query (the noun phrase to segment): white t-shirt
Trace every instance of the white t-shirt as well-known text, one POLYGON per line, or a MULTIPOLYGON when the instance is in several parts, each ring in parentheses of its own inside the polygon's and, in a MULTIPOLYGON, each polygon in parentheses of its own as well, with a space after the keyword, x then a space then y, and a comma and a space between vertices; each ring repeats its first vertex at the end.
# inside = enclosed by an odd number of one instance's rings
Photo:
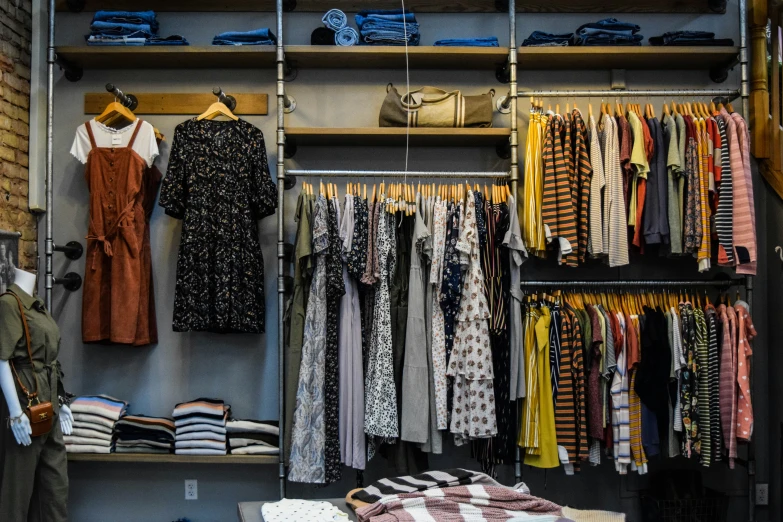
MULTIPOLYGON (((80 125, 77 129, 74 141, 70 153, 83 164, 87 163, 88 155, 92 147, 86 125, 90 124, 97 147, 124 147, 128 145, 135 129, 141 120, 137 118, 134 123, 121 129, 114 129, 96 121, 94 119, 85 124, 80 125)), ((159 154, 153 126, 148 121, 143 121, 135 140, 132 148, 146 162, 148 167, 151 167, 155 159, 159 154)))
POLYGON ((336 507, 328 502, 320 501, 313 501, 294 499, 285 499, 274 503, 265 503, 262 507, 262 515, 265 522, 292 522, 297 521, 320 522, 347 522, 349 519, 347 514, 341 511, 336 507))

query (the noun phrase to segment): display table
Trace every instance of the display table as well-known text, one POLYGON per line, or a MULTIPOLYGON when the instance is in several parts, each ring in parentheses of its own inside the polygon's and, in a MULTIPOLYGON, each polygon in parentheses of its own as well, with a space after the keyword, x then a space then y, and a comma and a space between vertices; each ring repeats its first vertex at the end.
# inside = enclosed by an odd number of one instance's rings
MULTIPOLYGON (((263 522, 263 518, 261 514, 261 508, 267 502, 242 502, 238 504, 238 518, 239 522, 263 522)), ((353 522, 357 522, 357 519, 352 510, 346 503, 344 498, 339 498, 335 499, 312 499, 329 502, 341 510, 349 515, 349 520, 353 522)))

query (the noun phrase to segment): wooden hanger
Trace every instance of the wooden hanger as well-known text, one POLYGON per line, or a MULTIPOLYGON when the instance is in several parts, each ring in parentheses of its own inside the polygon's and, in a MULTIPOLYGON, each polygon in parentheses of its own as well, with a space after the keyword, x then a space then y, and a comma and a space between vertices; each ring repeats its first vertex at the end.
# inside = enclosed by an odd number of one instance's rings
POLYGON ((102 113, 94 119, 96 121, 112 128, 122 128, 134 122, 138 118, 129 109, 117 101, 110 102, 102 113), (117 126, 116 124, 125 121, 124 125, 117 126))
POLYGON ((206 111, 197 117, 198 121, 205 119, 212 120, 218 116, 222 115, 232 120, 237 121, 239 118, 233 114, 233 113, 223 102, 217 101, 211 105, 206 111))
POLYGON ((664 103, 662 111, 664 115, 669 116, 671 115, 669 109, 668 105, 665 103, 664 103))

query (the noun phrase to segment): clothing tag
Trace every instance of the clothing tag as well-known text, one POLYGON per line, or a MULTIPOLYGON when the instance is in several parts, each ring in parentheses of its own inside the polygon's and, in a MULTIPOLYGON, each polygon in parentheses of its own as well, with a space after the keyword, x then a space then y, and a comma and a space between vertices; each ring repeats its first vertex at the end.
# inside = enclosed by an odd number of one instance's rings
POLYGON ((122 141, 122 136, 118 134, 114 134, 111 138, 111 142, 112 146, 121 145, 122 141))

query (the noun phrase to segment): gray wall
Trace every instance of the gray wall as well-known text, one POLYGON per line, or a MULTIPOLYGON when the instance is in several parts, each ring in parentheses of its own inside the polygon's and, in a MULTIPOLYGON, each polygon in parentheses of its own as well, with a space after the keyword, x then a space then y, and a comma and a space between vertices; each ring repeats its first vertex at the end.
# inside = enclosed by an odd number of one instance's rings
MULTIPOLYGON (((272 217, 261 222, 263 253, 266 261, 267 335, 174 334, 170 329, 180 225, 157 208, 152 218, 153 263, 160 341, 155 347, 85 346, 80 336, 81 294, 55 289, 53 309, 63 335, 61 355, 68 389, 77 394, 104 393, 130 401, 132 412, 169 416, 174 403, 200 396, 223 397, 239 417, 277 418, 277 376, 275 272, 275 223, 272 217)), ((195 522, 233 520, 237 501, 277 498, 276 466, 212 465, 165 465, 74 463, 70 464, 72 519, 80 521, 169 521, 185 515, 195 522), (184 502, 183 479, 199 479, 199 501, 184 502)), ((120 71, 86 71, 82 82, 69 84, 59 73, 55 79, 54 151, 55 241, 83 240, 87 227, 88 196, 82 166, 68 154, 76 126, 89 118, 82 112, 84 92, 101 92, 105 83, 111 81, 127 92, 208 92, 217 84, 229 92, 255 92, 274 93, 274 70, 120 71)), ((289 126, 375 126, 386 83, 405 84, 404 70, 303 70, 286 89, 298 99, 297 111, 288 117, 289 126)), ((601 468, 587 468, 578 477, 565 477, 560 469, 547 473, 525 468, 523 477, 535 494, 579 507, 600 507, 628 512, 633 520, 639 520, 637 492, 646 482, 635 475, 621 480, 607 462, 601 468)), ((267 14, 187 14, 160 13, 161 34, 182 33, 195 45, 207 45, 216 32, 274 26, 274 17, 267 14)), ((288 167, 325 168, 401 169, 405 164, 404 149, 340 148, 302 148, 288 167)), ((507 17, 500 15, 419 15, 425 45, 442 37, 496 35, 507 44, 507 17)), ((640 24, 646 37, 677 29, 706 29, 738 40, 736 0, 729 4, 729 15, 633 15, 619 17, 640 24)), ((504 170, 508 165, 490 149, 410 149, 410 169, 504 170)), ((595 277, 600 278, 653 277, 688 277, 696 275, 695 264, 637 260, 630 269, 569 271, 545 266, 526 266, 527 277, 595 277)), ((469 94, 503 89, 491 72, 411 71, 411 86, 431 85, 460 89, 469 94)), ((519 88, 609 88, 609 71, 587 71, 521 72, 519 88)), ((633 71, 628 74, 628 88, 714 88, 704 71, 633 71)), ((734 495, 731 503, 735 521, 744 519, 745 472, 741 467, 731 473, 721 467, 705 473, 705 483, 734 495)), ((527 15, 518 17, 519 41, 535 29, 568 32, 600 15, 527 15)), ((57 43, 61 45, 81 45, 91 14, 58 13, 57 43)), ((309 32, 320 23, 318 14, 286 15, 286 44, 309 44, 309 32)), ((289 484, 289 496, 311 498, 342 496, 354 486, 354 472, 347 470, 341 483, 325 488, 289 484)), ((174 129, 184 116, 156 116, 148 119, 168 137, 157 164, 164 170, 174 129)), ((474 466, 466 449, 449 448, 444 456, 432 460, 433 467, 474 466)), ((265 132, 271 168, 275 168, 274 116, 247 118, 265 132)), ((55 259, 55 274, 84 270, 84 259, 72 263, 58 255, 55 259)), ((287 193, 285 213, 288 236, 294 239, 293 209, 297 190, 287 193)), ((383 461, 373 461, 365 477, 368 482, 390 472, 383 461)), ((525 100, 520 105, 522 144, 528 120, 525 100)), ((513 482, 513 470, 503 466, 499 478, 506 483, 513 482)), ((737 87, 739 79, 735 71, 721 88, 737 87)), ((767 427, 760 413, 756 428, 760 439, 767 427)), ((758 361, 766 357, 762 342, 755 343, 758 361)), ((495 124, 508 126, 507 118, 498 116, 495 124)), ((651 100, 659 113, 662 100, 651 100)))

